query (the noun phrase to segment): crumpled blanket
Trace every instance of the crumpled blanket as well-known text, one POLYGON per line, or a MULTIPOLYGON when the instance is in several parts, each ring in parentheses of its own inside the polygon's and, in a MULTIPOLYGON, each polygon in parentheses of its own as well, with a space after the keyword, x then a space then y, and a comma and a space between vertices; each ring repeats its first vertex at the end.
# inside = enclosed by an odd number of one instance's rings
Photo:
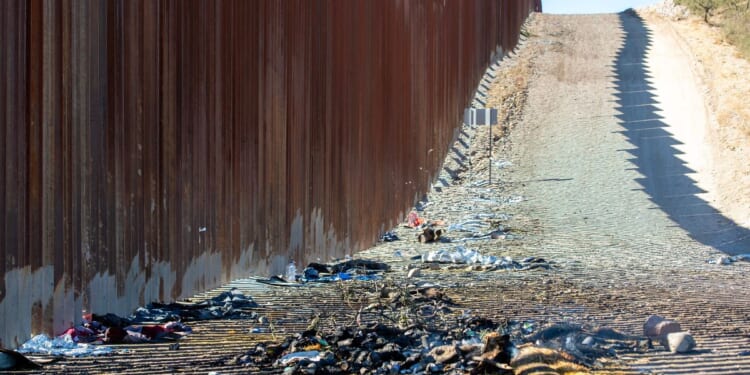
POLYGON ((113 348, 108 346, 79 343, 75 342, 71 336, 67 335, 51 338, 43 334, 35 336, 21 346, 17 351, 21 353, 30 353, 65 356, 78 356, 99 355, 112 354, 113 348))
POLYGON ((715 259, 708 260, 708 263, 713 264, 726 265, 731 264, 738 261, 750 261, 750 253, 745 254, 740 254, 732 256, 720 256, 719 258, 715 259))
POLYGON ((421 255, 421 261, 427 263, 431 262, 440 263, 466 264, 470 265, 477 264, 497 267, 499 269, 506 269, 525 270, 537 268, 543 268, 547 269, 551 268, 550 262, 538 257, 528 257, 518 261, 506 256, 501 258, 491 255, 483 255, 476 250, 466 248, 461 245, 451 249, 440 249, 421 255))
POLYGON ((162 323, 170 321, 185 321, 206 320, 224 318, 253 318, 257 317, 257 313, 251 311, 247 311, 246 309, 258 307, 257 303, 250 297, 245 295, 236 288, 232 288, 230 291, 224 292, 213 298, 195 303, 176 302, 172 303, 152 303, 144 307, 139 307, 129 319, 131 323, 152 322, 162 323))

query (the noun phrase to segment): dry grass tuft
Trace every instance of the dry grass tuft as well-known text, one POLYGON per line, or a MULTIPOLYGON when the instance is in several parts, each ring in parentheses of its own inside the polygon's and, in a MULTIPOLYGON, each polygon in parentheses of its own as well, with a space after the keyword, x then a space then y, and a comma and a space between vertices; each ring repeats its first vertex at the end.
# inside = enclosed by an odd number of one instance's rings
POLYGON ((750 61, 750 13, 740 13, 728 16, 723 22, 721 27, 729 43, 735 46, 742 57, 750 61))

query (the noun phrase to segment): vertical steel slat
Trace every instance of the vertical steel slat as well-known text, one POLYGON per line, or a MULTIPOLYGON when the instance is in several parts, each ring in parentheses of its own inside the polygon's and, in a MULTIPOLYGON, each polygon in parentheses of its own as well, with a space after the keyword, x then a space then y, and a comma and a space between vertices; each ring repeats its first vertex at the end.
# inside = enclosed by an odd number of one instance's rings
POLYGON ((0 222, 0 336, 6 346, 15 346, 32 332, 56 333, 78 317, 81 308, 124 314, 137 305, 153 300, 174 300, 248 273, 278 273, 291 257, 298 262, 339 257, 371 245, 382 231, 395 224, 434 179, 468 102, 497 45, 507 51, 515 45, 520 25, 531 10, 541 8, 539 0, 415 1, 220 1, 75 1, 11 0, 0 3, 0 71, 1 171, 0 222))

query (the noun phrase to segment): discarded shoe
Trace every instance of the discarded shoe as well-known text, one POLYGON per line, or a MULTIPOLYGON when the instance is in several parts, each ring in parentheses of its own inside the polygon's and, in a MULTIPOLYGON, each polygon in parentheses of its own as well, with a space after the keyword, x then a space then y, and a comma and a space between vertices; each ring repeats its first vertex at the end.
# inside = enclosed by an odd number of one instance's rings
POLYGON ((426 227, 423 231, 417 238, 420 243, 428 243, 438 241, 444 232, 442 229, 434 229, 431 227, 426 227))

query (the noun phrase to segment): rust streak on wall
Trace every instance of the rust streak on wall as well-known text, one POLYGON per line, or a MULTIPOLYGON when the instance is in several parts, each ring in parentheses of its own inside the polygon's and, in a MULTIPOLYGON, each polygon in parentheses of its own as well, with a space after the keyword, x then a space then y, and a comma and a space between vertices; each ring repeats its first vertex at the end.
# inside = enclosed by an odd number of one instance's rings
POLYGON ((351 253, 373 244, 380 233, 396 223, 434 179, 477 83, 493 55, 514 48, 523 19, 541 6, 539 0, 362 0, 280 1, 8 0, 0 2, 0 187, 0 341, 13 348, 36 332, 57 333, 77 318, 81 309, 126 314, 139 304, 177 299, 251 273, 279 272, 290 258, 300 262, 351 253))

